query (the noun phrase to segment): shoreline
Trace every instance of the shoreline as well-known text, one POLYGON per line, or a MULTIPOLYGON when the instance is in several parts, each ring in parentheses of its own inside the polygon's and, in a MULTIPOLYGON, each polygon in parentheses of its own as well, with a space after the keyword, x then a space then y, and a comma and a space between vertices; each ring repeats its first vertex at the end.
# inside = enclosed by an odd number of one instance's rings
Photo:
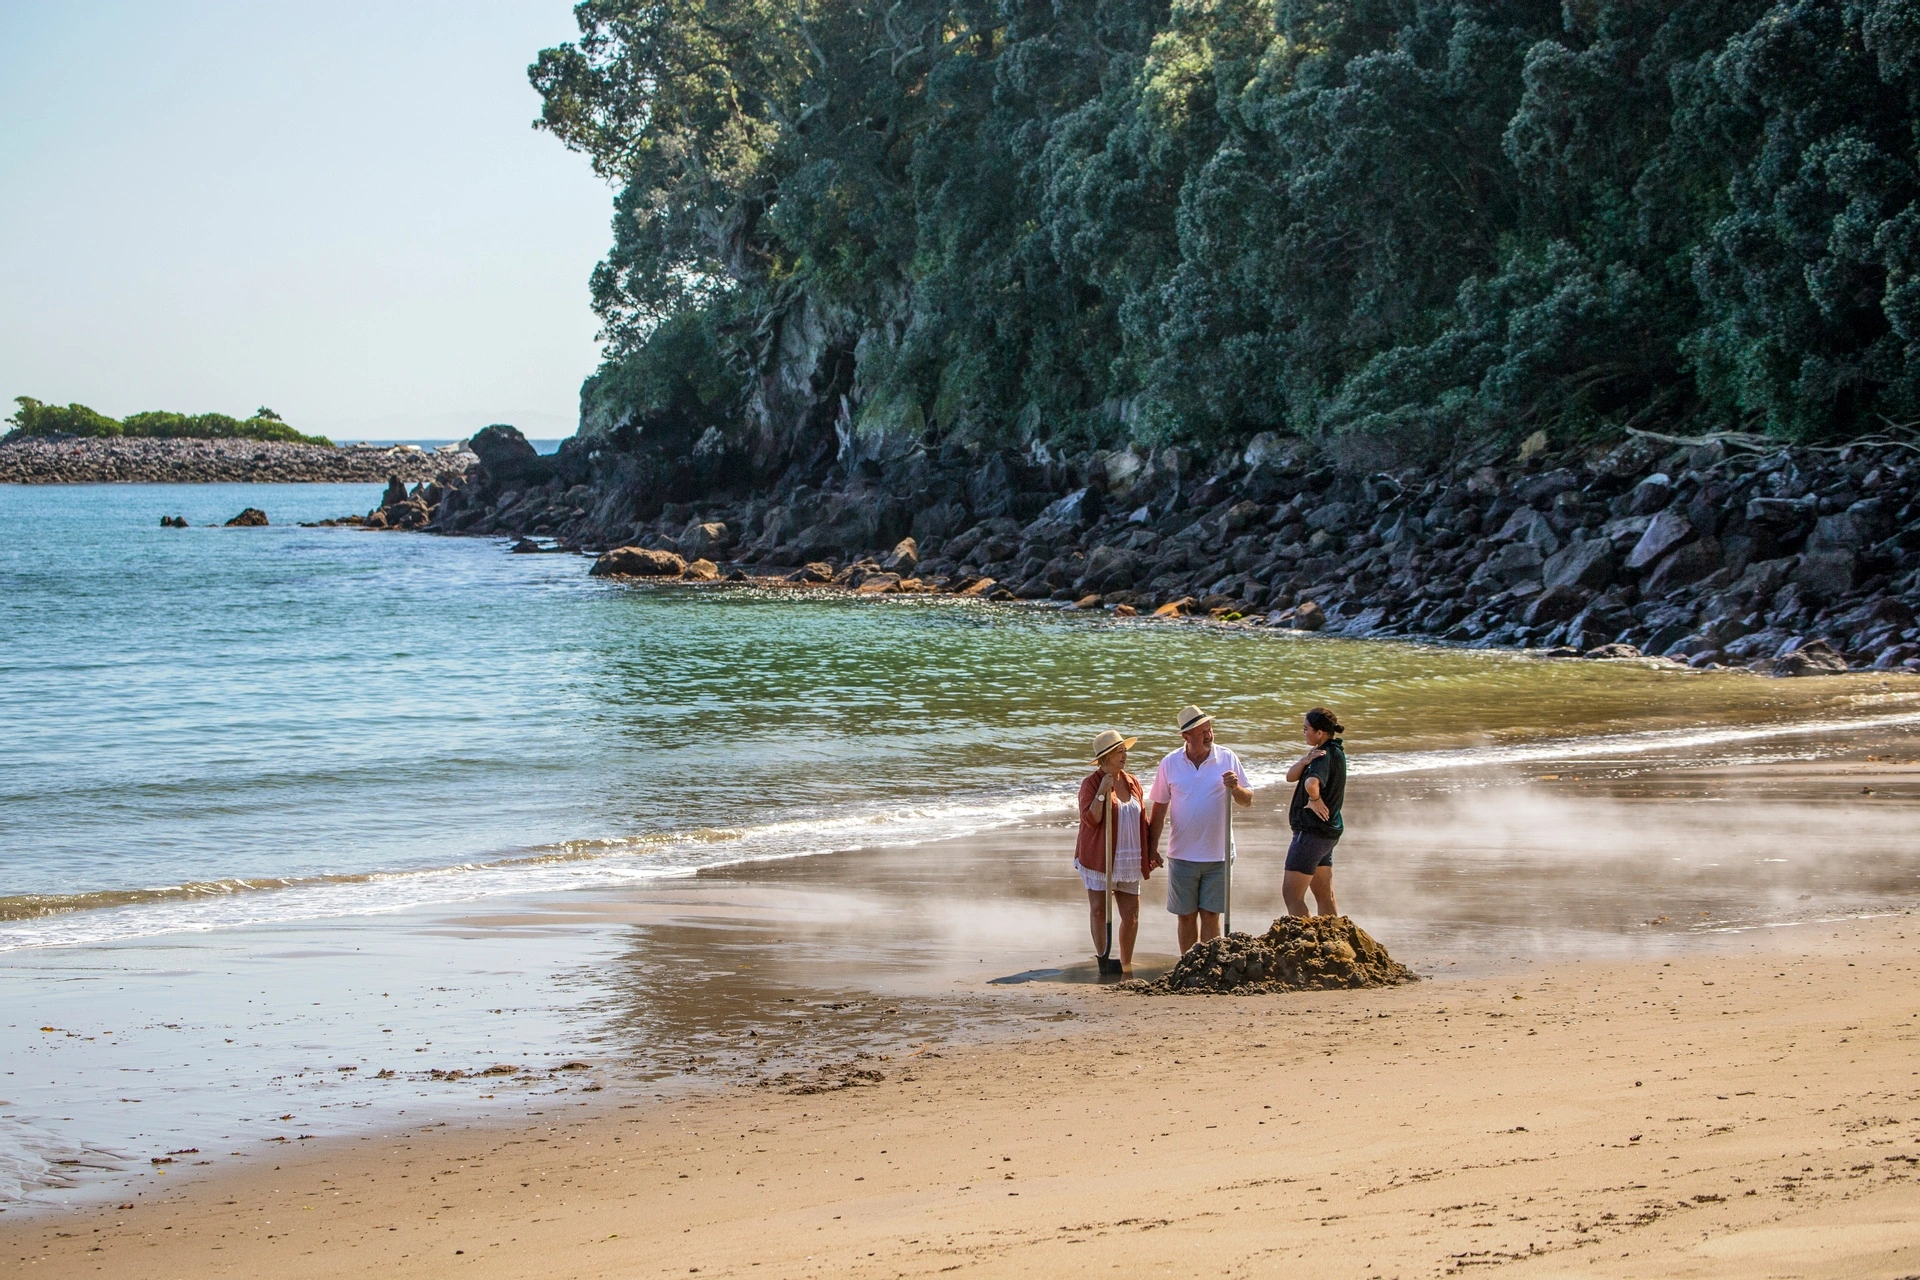
MULTIPOLYGON (((1085 921, 1059 865, 1060 824, 1041 818, 905 850, 886 848, 710 867, 686 878, 462 901, 346 921, 321 919, 10 957, 8 978, 109 973, 121 994, 18 987, 20 1017, 67 1033, 24 1039, 9 1104, 20 1120, 69 1115, 73 1158, 96 1146, 118 1154, 73 1192, 40 1192, 6 1206, 4 1222, 90 1211, 67 1205, 203 1172, 218 1179, 303 1144, 338 1150, 417 1118, 490 1130, 524 1124, 551 1100, 681 1104, 712 1092, 864 1089, 916 1048, 995 1044, 1061 1012, 1063 993, 1100 997, 1077 937, 1085 921), (243 998, 308 986, 329 1008, 276 1010, 265 1024, 243 998), (150 1079, 130 1100, 122 1072, 177 1068, 182 1053, 213 1068, 202 1080, 150 1079), (200 1013, 172 1007, 181 982, 195 990, 200 1013)), ((1529 761, 1360 776, 1370 821, 1343 852, 1342 905, 1402 961, 1440 983, 1503 981, 1550 966, 1713 962, 1767 936, 1809 936, 1838 919, 1909 912, 1919 868, 1909 837, 1920 799, 1920 734, 1886 726, 1836 741, 1823 729, 1776 757, 1739 748, 1702 763, 1696 746, 1642 760, 1529 761), (1853 856, 1801 892, 1802 852, 1839 818, 1846 806, 1853 856), (1668 809, 1657 836, 1646 828, 1652 805, 1668 809), (1648 871, 1662 883, 1657 898, 1641 906, 1648 871)), ((1278 908, 1284 808, 1277 790, 1242 825, 1236 904, 1257 925, 1278 908)), ((1143 928, 1140 977, 1169 962, 1170 923, 1155 903, 1143 928)))
POLYGON ((1127 1272, 1263 1269, 1282 1260, 1344 1274, 1427 1275, 1498 1264, 1603 1275, 1746 1275, 1835 1276, 1913 1268, 1920 1194, 1913 990, 1915 920, 1901 916, 1758 932, 1706 953, 1630 962, 1571 961, 1407 987, 1283 996, 1150 999, 1085 987, 1031 984, 995 995, 1025 1026, 999 1042, 947 1044, 897 1059, 848 1060, 849 1085, 820 1092, 725 1089, 664 1101, 633 1089, 504 1124, 409 1126, 285 1151, 271 1168, 223 1173, 109 1206, 0 1221, 0 1248, 42 1275, 91 1275, 99 1265, 214 1275, 635 1274, 1025 1275, 1084 1265, 1127 1272))
POLYGON ((996 601, 1051 601, 1114 611, 1256 618, 1296 630, 1586 654, 1619 646, 1700 666, 1765 666, 1782 674, 1920 667, 1920 507, 1913 502, 1919 472, 1904 441, 1862 440, 1844 447, 1791 446, 1748 438, 1681 439, 1637 434, 1616 445, 1550 450, 1541 435, 1510 458, 1499 449, 1368 473, 1308 441, 1261 433, 1242 448, 1094 450, 1065 457, 919 444, 890 459, 790 467, 778 477, 671 467, 625 438, 576 436, 540 456, 511 428, 491 427, 472 439, 479 465, 429 513, 428 532, 515 537, 518 551, 543 550, 532 539, 602 556, 594 572, 609 576, 718 577, 724 564, 877 594, 932 587, 996 601))

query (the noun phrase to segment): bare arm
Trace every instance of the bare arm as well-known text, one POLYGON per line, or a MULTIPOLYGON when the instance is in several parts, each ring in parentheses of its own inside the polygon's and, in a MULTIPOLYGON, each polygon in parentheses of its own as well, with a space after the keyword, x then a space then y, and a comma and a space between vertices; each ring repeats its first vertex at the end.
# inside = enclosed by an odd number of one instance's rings
POLYGON ((1308 798, 1308 806, 1323 822, 1330 819, 1330 810, 1321 798, 1321 787, 1320 780, 1316 777, 1307 777, 1305 784, 1305 788, 1308 798))
POLYGON ((1242 785, 1232 773, 1223 775, 1224 786, 1235 804, 1240 807, 1251 807, 1253 800, 1253 793, 1251 789, 1242 785))
POLYGON ((1286 774, 1286 781, 1290 783, 1297 783, 1309 765, 1316 759, 1325 754, 1322 748, 1314 748, 1305 754, 1289 768, 1286 774))
POLYGON ((1148 854, 1157 857, 1168 806, 1163 803, 1154 803, 1150 817, 1148 837, 1148 854))

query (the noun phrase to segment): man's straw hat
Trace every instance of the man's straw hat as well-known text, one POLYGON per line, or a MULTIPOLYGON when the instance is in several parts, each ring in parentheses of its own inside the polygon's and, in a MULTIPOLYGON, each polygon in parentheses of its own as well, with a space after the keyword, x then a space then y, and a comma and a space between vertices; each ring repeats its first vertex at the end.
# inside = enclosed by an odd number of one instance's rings
POLYGON ((1214 717, 1202 712, 1197 706, 1189 705, 1180 710, 1177 716, 1177 723, 1179 731, 1183 734, 1211 721, 1214 717))
POLYGON ((1107 754, 1116 749, 1131 749, 1138 741, 1137 737, 1123 737, 1119 732, 1111 729, 1102 732, 1096 737, 1094 745, 1095 750, 1093 759, 1096 763, 1107 754))

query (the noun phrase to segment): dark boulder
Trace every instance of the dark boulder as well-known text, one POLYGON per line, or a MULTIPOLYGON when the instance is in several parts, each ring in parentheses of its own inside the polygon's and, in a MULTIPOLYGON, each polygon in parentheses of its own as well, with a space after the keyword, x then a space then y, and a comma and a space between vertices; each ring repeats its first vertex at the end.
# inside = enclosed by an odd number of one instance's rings
POLYGON ((1798 587, 1801 597, 1824 603, 1837 600, 1853 587, 1857 565, 1854 553, 1843 549, 1832 548, 1809 551, 1801 557, 1792 577, 1792 584, 1798 587))
POLYGON ((383 508, 393 506, 406 501, 409 495, 406 486, 397 475, 390 475, 379 506, 383 508))
POLYGON ((1138 580, 1142 566, 1142 559, 1138 553, 1125 548, 1103 545, 1095 548, 1087 557, 1081 583, 1085 590, 1100 592, 1129 588, 1138 580))
POLYGON ((1587 593, 1570 586, 1553 586, 1544 590, 1529 601, 1522 614, 1522 620, 1528 627, 1539 627, 1569 620, 1581 612, 1587 601, 1587 593))
POLYGON ((1646 596, 1659 596, 1707 577, 1723 566, 1721 547, 1717 540, 1709 537, 1685 544, 1667 555, 1644 582, 1642 589, 1646 596))
POLYGON ((265 512, 256 508, 249 507, 224 523, 228 527, 260 527, 269 525, 269 521, 265 512))
POLYGON ((539 454, 516 428, 505 424, 494 424, 485 428, 470 439, 468 449, 478 458, 491 484, 537 484, 546 482, 552 475, 552 462, 539 454))
POLYGON ((1632 492, 1628 514, 1637 515, 1651 515, 1667 507, 1673 496, 1673 483, 1665 473, 1654 473, 1640 482, 1632 492))
POLYGON ((1584 656, 1589 659, 1601 660, 1612 659, 1636 659, 1643 656, 1642 651, 1632 644, 1615 642, 1597 646, 1586 651, 1584 656))
POLYGON ((1603 538, 1595 537, 1566 546, 1548 558, 1543 567, 1543 581, 1546 588, 1569 587, 1592 591, 1604 590, 1611 583, 1615 568, 1612 543, 1603 538))
POLYGON ((1815 639, 1803 643, 1796 648, 1777 657, 1772 664, 1772 674, 1777 677, 1798 677, 1844 673, 1847 669, 1847 662, 1825 639, 1815 639))
POLYGON ((677 553, 634 546, 626 546, 607 551, 598 557, 590 572, 592 576, 638 577, 677 577, 684 573, 687 566, 685 560, 677 553))
POLYGON ((1693 529, 1686 519, 1673 511, 1663 511, 1656 515, 1634 546, 1626 561, 1627 569, 1639 570, 1655 563, 1693 535, 1693 529))

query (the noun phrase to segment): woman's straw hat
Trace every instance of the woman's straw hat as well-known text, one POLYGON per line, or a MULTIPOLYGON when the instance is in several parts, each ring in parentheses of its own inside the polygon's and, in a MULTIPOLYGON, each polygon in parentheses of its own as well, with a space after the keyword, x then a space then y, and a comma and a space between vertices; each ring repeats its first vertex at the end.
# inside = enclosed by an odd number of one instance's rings
POLYGON ((1196 706, 1188 705, 1180 710, 1177 717, 1178 730, 1183 734, 1211 721, 1213 717, 1203 712, 1196 706))
POLYGON ((1123 737, 1119 732, 1112 729, 1101 732, 1096 738, 1094 744, 1095 750, 1093 759, 1096 763, 1104 756, 1117 748, 1130 750, 1138 741, 1137 737, 1123 737))

